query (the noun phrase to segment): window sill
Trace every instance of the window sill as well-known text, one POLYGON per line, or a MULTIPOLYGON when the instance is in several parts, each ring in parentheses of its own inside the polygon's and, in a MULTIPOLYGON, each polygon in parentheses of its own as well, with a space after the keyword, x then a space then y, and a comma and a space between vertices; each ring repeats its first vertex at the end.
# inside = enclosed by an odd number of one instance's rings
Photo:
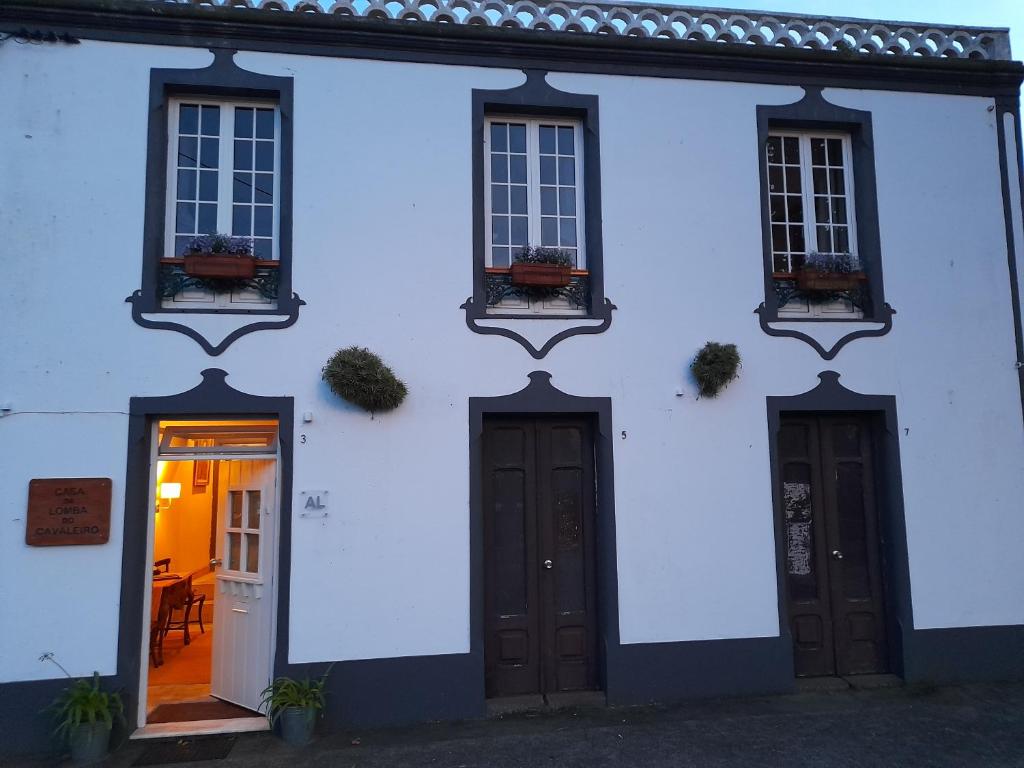
POLYGON ((485 267, 484 283, 485 305, 484 317, 523 319, 577 319, 590 317, 591 290, 589 270, 572 269, 570 282, 567 286, 548 288, 513 285, 510 267, 485 267), (539 304, 546 300, 557 300, 566 306, 559 306, 539 308, 539 304), (508 306, 508 300, 518 301, 521 306, 508 306))
POLYGON ((774 317, 767 318, 771 322, 822 323, 870 323, 885 322, 884 318, 875 318, 864 309, 870 306, 870 296, 867 284, 852 290, 838 290, 831 292, 804 292, 797 287, 799 276, 797 272, 773 272, 771 276, 776 299, 774 317), (838 308, 832 311, 816 310, 811 306, 815 304, 809 297, 813 295, 817 296, 819 305, 846 303, 851 309, 838 308), (787 304, 794 306, 791 302, 807 306, 806 310, 798 308, 788 309, 787 304))
POLYGON ((160 259, 155 307, 147 307, 145 311, 156 312, 214 314, 282 314, 279 300, 280 264, 275 260, 255 260, 255 276, 251 278, 216 278, 200 277, 186 273, 184 269, 185 258, 167 257, 160 259), (186 291, 199 291, 200 295, 193 302, 173 300, 186 291), (225 297, 237 291, 247 291, 251 300, 227 301, 225 297), (201 296, 203 292, 210 298, 205 299, 201 296))

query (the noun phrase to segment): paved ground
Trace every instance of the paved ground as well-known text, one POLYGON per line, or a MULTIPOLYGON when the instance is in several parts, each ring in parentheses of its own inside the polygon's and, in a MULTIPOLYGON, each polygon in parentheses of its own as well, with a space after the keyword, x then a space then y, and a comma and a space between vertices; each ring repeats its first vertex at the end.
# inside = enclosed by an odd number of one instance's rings
MULTIPOLYGON (((909 687, 690 703, 682 706, 594 709, 507 715, 487 721, 419 726, 415 728, 351 732, 319 738, 313 746, 293 750, 267 733, 240 737, 226 759, 189 764, 203 768, 355 768, 433 766, 456 768, 495 768, 559 766, 624 766, 725 768, 738 766, 833 767, 897 766, 904 768, 940 766, 1024 767, 1024 684, 935 688, 909 687)), ((127 768, 138 758, 143 745, 132 741, 107 761, 109 768, 127 768)), ((55 765, 52 760, 29 765, 55 765)))

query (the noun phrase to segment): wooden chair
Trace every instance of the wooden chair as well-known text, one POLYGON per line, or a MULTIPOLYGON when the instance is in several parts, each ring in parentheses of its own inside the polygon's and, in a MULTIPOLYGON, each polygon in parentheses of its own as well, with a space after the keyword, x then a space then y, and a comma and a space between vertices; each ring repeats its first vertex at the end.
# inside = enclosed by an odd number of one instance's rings
POLYGON ((171 630, 181 630, 184 634, 184 645, 189 645, 191 640, 189 626, 192 621, 191 616, 193 607, 197 605, 198 622, 201 633, 206 633, 203 621, 203 609, 205 602, 205 594, 197 594, 192 585, 192 575, 168 588, 169 594, 167 595, 168 613, 163 630, 164 637, 171 630), (183 615, 179 618, 175 618, 175 611, 182 611, 183 615))

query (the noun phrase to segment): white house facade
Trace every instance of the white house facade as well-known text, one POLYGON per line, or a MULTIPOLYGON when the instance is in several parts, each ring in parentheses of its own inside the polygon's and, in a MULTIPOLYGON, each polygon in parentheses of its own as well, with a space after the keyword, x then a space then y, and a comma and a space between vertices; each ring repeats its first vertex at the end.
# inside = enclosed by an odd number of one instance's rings
POLYGON ((1024 678, 1024 363, 1017 256, 1024 240, 1019 92, 1024 66, 1011 60, 1006 31, 603 3, 442 1, 159 3, 140 0, 11 0, 0 6, 0 234, 3 256, 0 386, 0 607, 0 713, 10 753, 45 750, 51 726, 39 712, 67 682, 94 673, 125 698, 130 732, 189 733, 191 721, 153 716, 166 703, 229 702, 243 728, 271 677, 329 674, 326 728, 483 717, 492 698, 598 692, 612 705, 794 691, 800 678, 881 674, 934 683, 1024 678), (397 409, 370 413, 334 395, 320 372, 334 352, 354 345, 376 352, 409 388, 397 409), (189 260, 197 238, 219 232, 243 239, 252 250, 244 276, 206 275, 189 260), (707 341, 737 346, 740 373, 717 397, 701 396, 688 367, 707 341), (527 245, 567 259, 556 287, 525 283, 514 266, 527 245), (172 671, 203 652, 203 680, 172 671))

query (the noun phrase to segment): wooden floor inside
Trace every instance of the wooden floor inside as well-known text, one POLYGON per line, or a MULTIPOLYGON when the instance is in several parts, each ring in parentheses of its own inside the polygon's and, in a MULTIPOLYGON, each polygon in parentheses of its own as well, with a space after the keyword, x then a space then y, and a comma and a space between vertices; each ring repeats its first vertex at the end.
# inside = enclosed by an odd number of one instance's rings
POLYGON ((213 629, 212 621, 205 623, 205 633, 201 633, 197 624, 190 628, 191 640, 189 646, 184 645, 182 631, 169 632, 163 643, 163 664, 157 668, 150 664, 147 697, 147 712, 151 712, 160 705, 172 703, 216 701, 210 697, 213 629))

